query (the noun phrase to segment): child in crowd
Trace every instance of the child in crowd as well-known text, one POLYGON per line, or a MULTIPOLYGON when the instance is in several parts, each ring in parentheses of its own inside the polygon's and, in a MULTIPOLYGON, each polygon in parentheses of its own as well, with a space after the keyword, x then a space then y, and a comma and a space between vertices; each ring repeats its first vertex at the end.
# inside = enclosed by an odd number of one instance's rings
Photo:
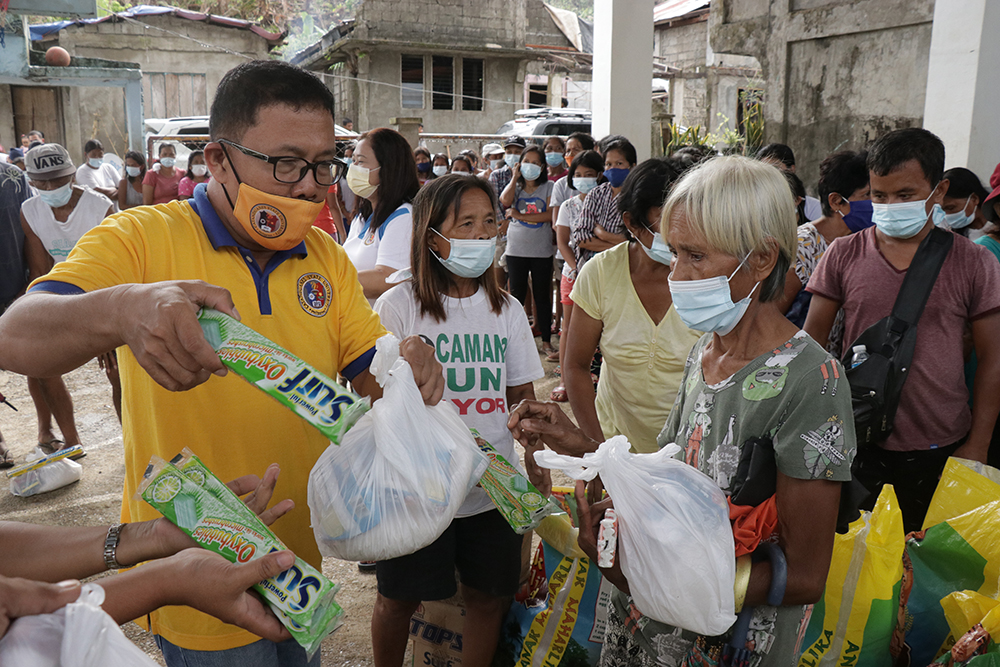
MULTIPOLYGON (((508 407, 534 397, 533 382, 544 375, 524 313, 516 301, 502 291, 492 268, 497 233, 496 202, 491 184, 480 179, 448 174, 423 187, 414 202, 414 231, 411 255, 412 279, 391 288, 374 305, 384 325, 398 337, 417 335, 434 345, 446 379, 444 399, 452 401, 467 426, 476 428, 507 460, 518 461, 507 425, 508 407)), ((377 563, 378 593, 371 622, 375 666, 397 666, 402 662, 408 638, 410 618, 421 601, 446 599, 456 593, 455 572, 457 568, 466 609, 463 664, 488 665, 496 647, 508 601, 519 588, 522 540, 494 507, 483 489, 475 486, 446 532, 437 541, 413 554, 377 563)), ((552 483, 533 464, 532 452, 527 453, 532 481, 546 492, 552 483)))

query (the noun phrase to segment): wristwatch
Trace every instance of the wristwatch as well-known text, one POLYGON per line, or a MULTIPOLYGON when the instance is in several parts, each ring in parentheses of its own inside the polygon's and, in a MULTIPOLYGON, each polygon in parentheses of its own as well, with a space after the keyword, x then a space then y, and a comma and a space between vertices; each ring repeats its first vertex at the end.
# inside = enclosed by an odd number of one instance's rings
POLYGON ((122 567, 117 561, 116 557, 116 553, 120 538, 121 530, 125 524, 119 523, 110 527, 105 540, 104 549, 104 561, 108 570, 116 570, 122 567))

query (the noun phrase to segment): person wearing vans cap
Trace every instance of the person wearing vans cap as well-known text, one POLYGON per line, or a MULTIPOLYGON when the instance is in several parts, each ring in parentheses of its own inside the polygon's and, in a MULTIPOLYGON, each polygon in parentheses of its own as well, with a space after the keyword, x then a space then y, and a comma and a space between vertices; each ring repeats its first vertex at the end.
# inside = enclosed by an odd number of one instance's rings
MULTIPOLYGON (((25 236, 24 253, 30 282, 49 272, 54 265, 65 260, 80 238, 113 212, 112 202, 105 196, 75 183, 76 167, 64 146, 52 143, 40 145, 29 150, 25 159, 27 177, 36 194, 23 202, 20 211, 20 221, 25 236)), ((38 445, 46 454, 80 444, 80 438, 74 420, 72 400, 61 376, 42 378, 28 377, 29 390, 35 403, 38 420, 38 445), (62 434, 62 439, 56 438, 50 422, 53 416, 62 434)))

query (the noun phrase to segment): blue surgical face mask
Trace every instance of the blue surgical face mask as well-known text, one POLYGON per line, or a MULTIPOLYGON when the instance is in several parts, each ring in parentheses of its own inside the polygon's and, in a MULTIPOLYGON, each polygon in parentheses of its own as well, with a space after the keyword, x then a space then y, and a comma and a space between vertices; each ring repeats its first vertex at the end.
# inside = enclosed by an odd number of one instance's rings
POLYGON ((573 187, 579 192, 586 194, 595 188, 597 184, 597 177, 573 177, 573 187))
MULTIPOLYGON (((873 203, 873 221, 877 228, 888 236, 901 239, 911 238, 921 231, 925 225, 929 216, 926 210, 926 203, 930 198, 920 201, 906 202, 887 204, 873 203)), ((945 214, 939 205, 935 204, 930 214, 936 225, 945 214)))
POLYGON ((129 177, 133 178, 138 177, 141 172, 141 168, 139 167, 126 166, 126 172, 129 177))
POLYGON ((542 171, 542 167, 532 163, 521 163, 520 171, 521 175, 528 181, 533 181, 541 175, 542 171))
POLYGON ((92 167, 96 169, 101 167, 104 161, 100 158, 88 158, 88 164, 92 167))
POLYGON ((353 159, 350 157, 346 157, 342 159, 346 165, 349 166, 353 163, 353 159))
POLYGON ((611 184, 615 188, 621 187, 629 173, 631 169, 621 168, 614 168, 610 169, 606 169, 603 173, 605 177, 611 184))
POLYGON ((174 167, 176 160, 174 157, 160 157, 160 163, 164 168, 170 168, 174 167))
POLYGON ((495 171, 501 168, 506 162, 502 159, 489 160, 491 170, 495 171))
POLYGON ((510 153, 505 153, 504 157, 504 161, 509 168, 513 169, 520 161, 520 154, 510 153))
POLYGON ((636 236, 636 240, 649 257, 655 261, 666 266, 670 266, 673 258, 673 254, 664 240, 661 234, 644 225, 646 229, 652 233, 653 239, 652 245, 648 249, 636 236))
POLYGON ((431 230, 446 240, 450 246, 450 252, 448 258, 443 258, 432 250, 431 252, 446 269, 458 276, 472 279, 480 277, 483 273, 493 265, 496 248, 496 237, 487 240, 475 239, 449 239, 436 230, 431 230))
POLYGON ((554 167, 562 165, 564 160, 563 154, 558 152, 546 152, 545 157, 546 163, 550 166, 554 167))
POLYGON ((72 192, 73 184, 70 182, 54 190, 38 190, 38 194, 43 202, 50 207, 57 208, 66 205, 72 197, 72 192))
POLYGON ((729 283, 749 256, 749 253, 729 277, 719 276, 700 280, 678 281, 667 279, 675 309, 686 326, 697 331, 710 332, 726 335, 732 331, 743 317, 749 305, 754 292, 760 284, 759 281, 746 297, 738 302, 733 303, 729 283))
POLYGON ((418 172, 422 173, 426 173, 430 171, 432 166, 430 162, 426 161, 427 162, 420 162, 416 164, 418 172))
POLYGON ((943 228, 953 230, 964 228, 970 224, 975 216, 975 211, 971 214, 966 215, 965 211, 971 199, 971 193, 960 211, 948 214, 944 214, 939 220, 935 218, 935 224, 943 228))
POLYGON ((851 233, 860 231, 873 225, 872 218, 872 204, 871 200, 850 201, 845 199, 844 201, 851 209, 847 215, 842 216, 844 222, 847 226, 851 233))

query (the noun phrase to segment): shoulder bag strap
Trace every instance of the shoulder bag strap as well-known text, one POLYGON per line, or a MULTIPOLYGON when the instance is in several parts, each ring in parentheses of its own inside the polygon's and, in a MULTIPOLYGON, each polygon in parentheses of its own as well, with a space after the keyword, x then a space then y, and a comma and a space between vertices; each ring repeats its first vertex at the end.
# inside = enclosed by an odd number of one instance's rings
POLYGON ((900 335, 908 328, 916 325, 921 316, 940 271, 954 241, 954 233, 935 228, 922 241, 908 269, 891 314, 890 331, 900 335))

